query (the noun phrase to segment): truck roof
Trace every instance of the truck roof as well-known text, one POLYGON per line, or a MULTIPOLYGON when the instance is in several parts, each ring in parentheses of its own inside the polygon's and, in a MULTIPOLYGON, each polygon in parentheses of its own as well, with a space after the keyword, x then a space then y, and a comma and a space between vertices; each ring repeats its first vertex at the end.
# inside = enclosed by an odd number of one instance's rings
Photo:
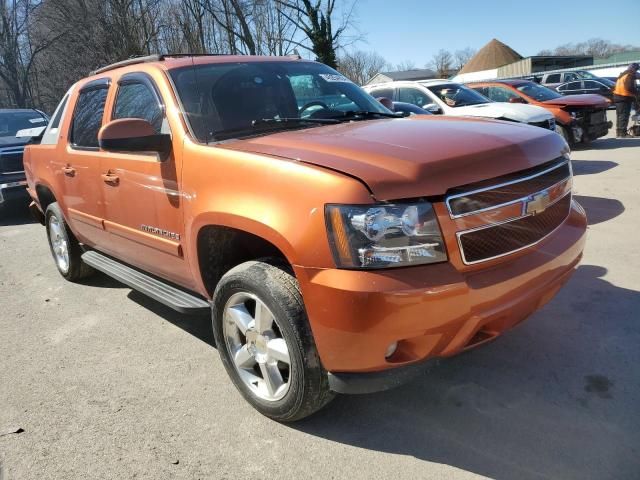
POLYGON ((169 69, 178 68, 194 64, 244 62, 285 61, 302 60, 299 55, 277 56, 261 56, 239 55, 215 54, 188 54, 176 53, 174 54, 156 54, 131 58, 102 67, 91 72, 90 76, 99 74, 120 68, 138 64, 156 64, 165 69, 169 69))

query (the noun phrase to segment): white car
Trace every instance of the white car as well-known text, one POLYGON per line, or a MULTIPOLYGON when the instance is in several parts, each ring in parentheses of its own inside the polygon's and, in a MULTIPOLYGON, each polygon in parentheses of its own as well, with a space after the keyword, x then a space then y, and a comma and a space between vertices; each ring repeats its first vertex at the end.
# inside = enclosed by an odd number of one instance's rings
POLYGON ((518 122, 545 128, 555 131, 556 127, 554 116, 542 107, 530 105, 495 102, 485 97, 479 93, 463 85, 446 80, 425 80, 423 81, 402 81, 373 85, 363 87, 367 92, 376 98, 384 97, 397 102, 407 102, 418 106, 434 114, 441 114, 457 116, 469 116, 491 118, 518 122))

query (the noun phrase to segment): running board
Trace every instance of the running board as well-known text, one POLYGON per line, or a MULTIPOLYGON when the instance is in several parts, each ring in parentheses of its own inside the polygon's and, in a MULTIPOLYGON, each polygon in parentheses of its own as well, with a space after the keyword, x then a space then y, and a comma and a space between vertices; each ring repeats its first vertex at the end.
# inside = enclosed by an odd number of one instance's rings
POLYGON ((172 286, 164 282, 132 268, 120 262, 95 251, 87 251, 80 256, 86 264, 96 269, 159 302, 181 313, 188 314, 202 314, 210 312, 211 306, 206 300, 172 286))

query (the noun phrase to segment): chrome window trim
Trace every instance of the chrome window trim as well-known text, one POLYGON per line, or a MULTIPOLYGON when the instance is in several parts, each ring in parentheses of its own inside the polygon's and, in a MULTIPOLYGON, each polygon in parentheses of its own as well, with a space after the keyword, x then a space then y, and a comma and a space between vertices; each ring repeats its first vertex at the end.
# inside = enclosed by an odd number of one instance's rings
POLYGON ((527 214, 522 216, 514 217, 500 222, 489 224, 459 232, 456 232, 458 247, 462 260, 465 265, 473 265, 489 261, 513 254, 534 246, 546 239, 561 227, 569 216, 571 212, 571 208, 573 204, 573 193, 571 190, 557 199, 547 207, 547 209, 554 205, 569 195, 571 195, 569 212, 559 224, 559 225, 546 235, 534 242, 502 254, 474 261, 467 261, 461 241, 461 237, 465 234, 513 222, 527 217, 534 216, 534 214, 527 214))
POLYGON ((445 201, 449 214, 452 219, 456 219, 485 212, 514 204, 523 201, 531 196, 531 195, 497 205, 478 210, 476 210, 462 214, 453 214, 450 203, 454 199, 483 192, 492 190, 519 183, 533 179, 543 175, 563 166, 568 164, 570 172, 568 177, 567 177, 561 181, 565 181, 573 176, 572 168, 569 159, 563 162, 542 171, 538 173, 511 181, 461 193, 453 195, 447 197, 445 201))

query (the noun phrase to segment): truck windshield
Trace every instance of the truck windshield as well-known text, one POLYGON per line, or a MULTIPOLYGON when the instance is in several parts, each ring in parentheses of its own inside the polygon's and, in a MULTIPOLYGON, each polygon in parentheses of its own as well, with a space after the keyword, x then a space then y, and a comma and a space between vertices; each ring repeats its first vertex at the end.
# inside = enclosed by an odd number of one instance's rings
POLYGON ((438 96, 444 103, 450 107, 459 107, 489 103, 492 102, 491 101, 479 93, 465 86, 452 83, 450 84, 442 84, 434 86, 428 86, 428 89, 438 96))
POLYGON ((533 82, 530 82, 517 87, 519 91, 533 99, 544 102, 544 101, 556 99, 563 96, 559 93, 548 88, 533 82))
POLYGON ((392 113, 359 87, 333 69, 319 63, 299 61, 275 61, 271 62, 251 62, 204 64, 170 70, 170 75, 193 133, 201 143, 258 134, 280 129, 319 127, 331 120, 352 119, 355 112, 368 114, 358 116, 358 119, 382 118, 392 113), (309 121, 292 121, 297 119, 306 119, 309 121))
POLYGON ((15 137, 20 130, 31 129, 46 126, 47 120, 38 111, 33 110, 31 111, 0 111, 0 137, 15 137))

